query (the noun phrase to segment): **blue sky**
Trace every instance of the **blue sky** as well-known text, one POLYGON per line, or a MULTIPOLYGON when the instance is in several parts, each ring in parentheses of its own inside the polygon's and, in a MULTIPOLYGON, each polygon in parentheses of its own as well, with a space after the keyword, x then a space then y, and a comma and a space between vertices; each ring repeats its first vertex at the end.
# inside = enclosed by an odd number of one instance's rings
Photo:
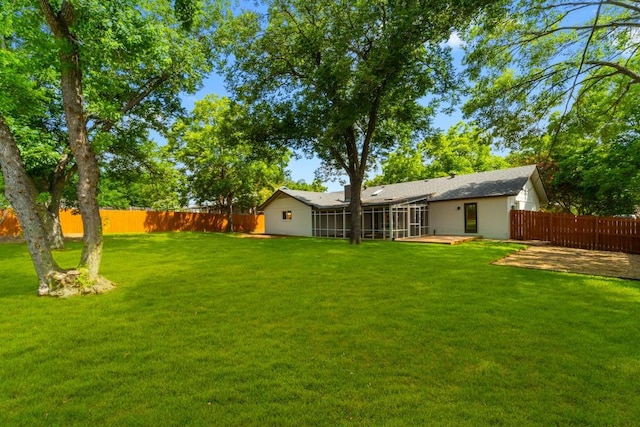
MULTIPOLYGON (((230 96, 229 92, 226 90, 223 77, 216 73, 212 73, 203 83, 202 87, 197 93, 186 95, 182 97, 183 105, 188 111, 192 111, 195 101, 202 99, 209 94, 216 94, 220 96, 230 96)), ((292 179, 295 181, 302 179, 308 183, 312 182, 315 176, 314 172, 320 165, 320 161, 316 158, 309 159, 304 157, 299 159, 292 159, 288 166, 292 179)), ((445 130, 461 120, 463 115, 458 107, 452 114, 438 114, 434 119, 433 123, 434 127, 445 130)), ((454 61, 459 69, 463 53, 460 45, 460 41, 454 33, 448 43, 453 50, 454 61)), ((329 191, 338 191, 342 189, 342 184, 339 184, 337 177, 335 181, 323 182, 329 191)), ((347 177, 342 177, 343 180, 348 181, 347 177)))

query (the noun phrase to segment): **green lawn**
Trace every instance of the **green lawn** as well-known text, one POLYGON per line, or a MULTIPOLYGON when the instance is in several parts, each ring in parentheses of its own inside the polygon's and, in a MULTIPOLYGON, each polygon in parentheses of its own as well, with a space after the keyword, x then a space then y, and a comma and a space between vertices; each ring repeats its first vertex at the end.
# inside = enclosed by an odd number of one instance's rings
MULTIPOLYGON (((513 245, 477 242, 454 246, 369 241, 356 248, 339 239, 248 239, 219 234, 186 233, 107 236, 102 272, 119 286, 107 295, 62 299, 36 298, 36 280, 24 244, 0 244, 0 425, 50 426, 317 425, 395 426, 414 425, 637 425, 640 415, 640 282, 493 266, 489 263, 518 248, 513 245)), ((56 256, 68 267, 79 258, 80 247, 77 243, 56 256)))

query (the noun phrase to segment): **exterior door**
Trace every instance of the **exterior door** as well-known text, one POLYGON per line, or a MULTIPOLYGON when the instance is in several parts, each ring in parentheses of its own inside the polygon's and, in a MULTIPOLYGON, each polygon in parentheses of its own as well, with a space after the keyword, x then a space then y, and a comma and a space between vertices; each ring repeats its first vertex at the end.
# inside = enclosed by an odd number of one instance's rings
POLYGON ((420 237, 421 219, 421 211, 420 207, 416 206, 411 206, 409 209, 409 237, 420 237))
POLYGON ((477 233, 478 228, 477 219, 477 203, 464 203, 464 221, 465 233, 477 233))

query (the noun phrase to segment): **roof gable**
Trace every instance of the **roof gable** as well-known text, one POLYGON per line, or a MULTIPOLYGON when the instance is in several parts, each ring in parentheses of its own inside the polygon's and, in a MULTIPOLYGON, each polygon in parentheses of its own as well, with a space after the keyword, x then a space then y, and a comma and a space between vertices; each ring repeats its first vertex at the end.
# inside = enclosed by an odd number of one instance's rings
POLYGON ((309 206, 320 208, 340 207, 348 205, 343 199, 343 192, 324 193, 296 190, 291 190, 285 187, 281 187, 257 209, 262 210, 275 199, 284 195, 295 199, 309 206))

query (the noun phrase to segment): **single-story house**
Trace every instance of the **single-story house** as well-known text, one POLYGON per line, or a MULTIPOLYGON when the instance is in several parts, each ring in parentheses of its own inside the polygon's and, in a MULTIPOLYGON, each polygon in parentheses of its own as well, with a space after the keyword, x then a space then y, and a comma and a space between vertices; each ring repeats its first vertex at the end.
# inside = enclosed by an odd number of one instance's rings
MULTIPOLYGON (((364 188, 362 192, 362 238, 381 239, 393 239, 434 235, 478 235, 487 238, 504 239, 509 238, 509 210, 535 210, 549 202, 536 165, 520 167, 463 175, 453 175, 446 177, 364 188)), ((259 207, 265 214, 265 233, 270 234, 301 236, 348 237, 350 230, 350 186, 345 186, 345 191, 325 193, 291 190, 285 187, 280 188, 259 207)))

